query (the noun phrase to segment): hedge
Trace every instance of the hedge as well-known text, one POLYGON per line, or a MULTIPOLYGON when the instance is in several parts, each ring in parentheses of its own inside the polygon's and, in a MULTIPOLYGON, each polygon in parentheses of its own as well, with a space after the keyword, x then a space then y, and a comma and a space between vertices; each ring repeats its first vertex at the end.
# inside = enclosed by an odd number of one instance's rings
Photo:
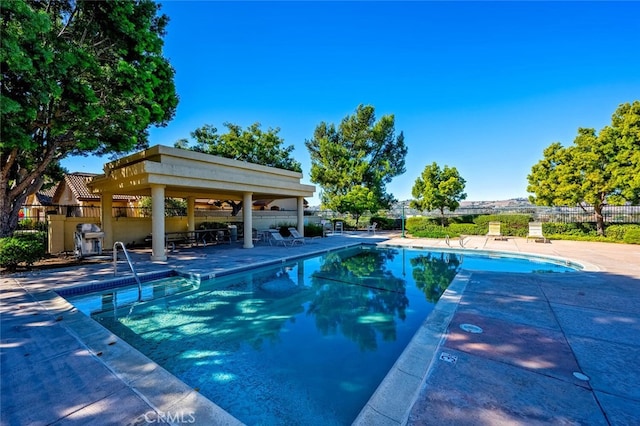
POLYGON ((594 224, 590 223, 559 223, 551 222, 542 224, 543 233, 546 235, 552 235, 557 234, 579 236, 597 236, 597 231, 594 224))
POLYGON ((443 227, 440 225, 426 225, 421 227, 419 230, 409 231, 412 235, 416 237, 429 238, 444 238, 448 236, 451 237, 450 232, 448 227, 443 227))
POLYGON ((417 237, 434 238, 457 237, 461 235, 482 235, 487 232, 482 233, 482 228, 474 224, 457 224, 453 223, 446 227, 442 227, 441 225, 434 224, 429 220, 419 220, 425 218, 409 218, 407 221, 407 232, 417 237))
MULTIPOLYGON (((497 221, 501 223, 501 234, 508 236, 527 237, 531 215, 517 214, 509 215, 501 214, 499 215, 489 215, 477 216, 473 220, 476 224, 466 223, 452 223, 448 226, 443 227, 437 223, 438 219, 423 217, 409 217, 406 222, 406 229, 408 233, 416 237, 438 238, 451 237, 457 237, 463 235, 485 235, 488 231, 488 222, 497 221)), ((640 244, 640 225, 633 224, 609 225, 605 230, 606 236, 598 236, 595 223, 542 223, 543 232, 546 237, 552 239, 557 239, 587 241, 620 242, 631 244, 640 244)))
POLYGON ((483 232, 483 228, 475 224, 467 223, 453 223, 449 225, 450 232, 450 236, 471 235, 485 235, 487 232, 483 232))
POLYGON ((369 225, 376 221, 377 225, 377 229, 382 230, 389 230, 396 229, 396 224, 397 220, 393 218, 390 218, 378 216, 372 216, 369 221, 369 225))
POLYGON ((640 225, 626 224, 628 225, 611 225, 606 227, 605 232, 606 236, 616 241, 624 241, 625 243, 636 244, 640 244, 640 225))
POLYGON ((409 233, 414 234, 417 232, 426 230, 436 226, 442 227, 436 224, 432 218, 422 217, 410 217, 406 219, 405 225, 406 229, 409 233))
POLYGON ((631 225, 633 226, 629 226, 623 237, 623 242, 629 244, 640 244, 640 226, 636 225, 631 225))

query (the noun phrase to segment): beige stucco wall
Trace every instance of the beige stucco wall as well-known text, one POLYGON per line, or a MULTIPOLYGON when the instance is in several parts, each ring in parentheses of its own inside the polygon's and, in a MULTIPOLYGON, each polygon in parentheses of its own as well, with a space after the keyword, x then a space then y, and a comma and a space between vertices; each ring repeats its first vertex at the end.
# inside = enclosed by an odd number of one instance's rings
POLYGON ((48 235, 49 239, 49 253, 54 254, 58 254, 64 252, 73 252, 75 248, 74 233, 78 224, 87 223, 93 223, 100 226, 98 218, 67 217, 63 215, 48 215, 49 227, 48 235))
MULTIPOLYGON (((78 224, 91 223, 101 226, 99 218, 66 217, 63 215, 49 215, 49 253, 54 254, 65 252, 73 253, 75 247, 75 233, 78 224)), ((134 241, 140 243, 144 241, 144 237, 150 233, 151 226, 151 222, 150 218, 120 218, 114 228, 116 241, 122 241, 128 244, 134 241)), ((103 249, 109 249, 109 247, 103 247, 103 249)))
POLYGON ((66 205, 79 204, 77 199, 75 197, 72 192, 68 187, 69 186, 64 185, 57 198, 56 197, 56 202, 57 204, 66 205))
MULTIPOLYGON (((49 252, 53 254, 64 252, 73 252, 75 248, 74 234, 78 224, 87 223, 94 223, 101 227, 99 218, 66 217, 62 215, 49 215, 49 252)), ((121 241, 127 244, 144 244, 147 236, 151 234, 152 225, 150 217, 143 218, 127 217, 113 218, 114 241, 121 241)), ((295 225, 297 221, 296 211, 253 211, 253 228, 261 230, 285 224, 295 225)), ((234 216, 229 216, 228 212, 220 212, 220 215, 198 216, 194 219, 196 230, 202 222, 236 223, 242 223, 242 215, 234 216)), ((165 217, 165 232, 178 232, 187 230, 187 217, 165 217)), ((320 219, 316 217, 305 216, 305 222, 317 223, 320 219)), ((112 247, 103 247, 104 250, 112 247)))

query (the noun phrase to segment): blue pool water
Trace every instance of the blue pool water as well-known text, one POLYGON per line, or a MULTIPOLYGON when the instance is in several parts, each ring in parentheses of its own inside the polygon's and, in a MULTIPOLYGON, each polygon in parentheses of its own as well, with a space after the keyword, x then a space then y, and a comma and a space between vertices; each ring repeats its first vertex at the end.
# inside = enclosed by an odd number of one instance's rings
POLYGON ((245 423, 253 425, 342 425, 351 423, 429 314, 460 268, 516 272, 564 272, 574 270, 564 266, 521 259, 494 258, 398 248, 374 248, 366 246, 328 253, 275 266, 200 282, 173 277, 144 284, 140 301, 137 286, 114 289, 68 298, 73 304, 189 385, 245 423))

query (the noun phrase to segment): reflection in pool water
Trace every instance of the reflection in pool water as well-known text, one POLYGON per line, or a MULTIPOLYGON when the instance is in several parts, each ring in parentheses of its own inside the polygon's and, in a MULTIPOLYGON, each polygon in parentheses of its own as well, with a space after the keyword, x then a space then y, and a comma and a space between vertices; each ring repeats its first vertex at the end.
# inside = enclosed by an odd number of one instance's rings
MULTIPOLYGON (((145 284, 140 302, 137 297, 137 288, 111 290, 74 297, 71 301, 79 308, 185 382, 247 424, 348 424, 352 422, 430 312, 459 269, 466 266, 470 258, 452 253, 435 253, 417 250, 358 247, 271 267, 197 283, 176 277, 145 284)), ((472 260, 469 264, 477 269, 485 260, 472 260)), ((526 270, 511 263, 509 270, 526 270)), ((530 270, 547 268, 536 263, 530 270)))

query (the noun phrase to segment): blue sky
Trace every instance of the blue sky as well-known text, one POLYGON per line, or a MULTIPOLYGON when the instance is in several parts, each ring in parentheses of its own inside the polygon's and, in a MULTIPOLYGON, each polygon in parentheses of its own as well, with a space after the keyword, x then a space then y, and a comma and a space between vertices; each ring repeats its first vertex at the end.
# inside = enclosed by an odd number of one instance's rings
MULTIPOLYGON (((171 145, 205 123, 224 131, 224 121, 246 126, 259 121, 264 129, 279 128, 286 145, 295 145, 293 156, 302 163, 305 183, 309 183, 310 159, 303 141, 312 138, 315 127, 322 121, 337 124, 360 104, 374 105, 377 116, 394 114, 397 134, 403 130, 408 150, 405 175, 396 177, 386 188, 399 200, 411 199, 411 186, 427 164, 456 167, 466 182, 467 200, 474 201, 526 197, 527 175, 542 155, 542 150, 553 142, 571 145, 579 127, 603 128, 619 104, 640 99, 640 2, 253 2, 163 1, 161 11, 171 17, 165 40, 165 55, 176 69, 176 84, 180 102, 175 117, 167 127, 150 129, 150 145, 171 145)), ((62 162, 70 171, 101 172, 105 158, 72 158, 62 162)), ((318 204, 318 189, 310 204, 318 204)))

